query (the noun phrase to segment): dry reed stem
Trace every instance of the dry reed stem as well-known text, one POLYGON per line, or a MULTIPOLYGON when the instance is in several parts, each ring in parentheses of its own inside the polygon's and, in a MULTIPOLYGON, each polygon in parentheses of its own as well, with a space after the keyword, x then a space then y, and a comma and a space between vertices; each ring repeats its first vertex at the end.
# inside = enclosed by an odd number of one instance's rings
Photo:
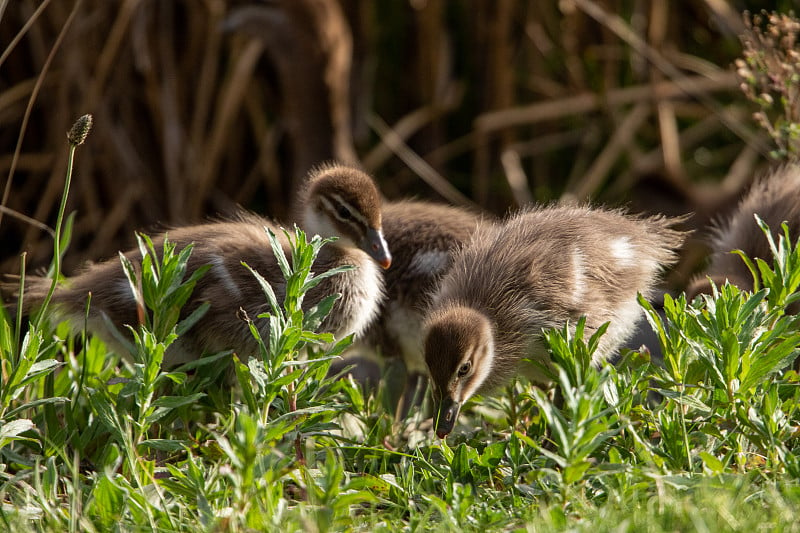
POLYGON ((220 162, 226 145, 225 141, 234 126, 235 117, 242 106, 247 86, 247 80, 252 78, 258 60, 263 52, 263 43, 256 40, 250 40, 244 45, 243 50, 239 53, 233 66, 221 89, 215 108, 217 112, 212 121, 211 135, 206 146, 202 147, 197 155, 201 163, 196 170, 196 180, 193 185, 197 192, 189 206, 188 211, 189 215, 193 217, 199 216, 202 206, 201 202, 208 192, 212 183, 218 176, 220 162))
POLYGON ((484 135, 509 127, 535 124, 535 123, 588 113, 605 108, 611 108, 643 101, 651 101, 656 94, 663 98, 673 99, 691 97, 718 91, 733 91, 738 86, 734 73, 721 71, 712 77, 698 76, 683 76, 680 81, 666 80, 653 85, 649 83, 615 89, 603 95, 592 93, 586 93, 503 110, 483 113, 475 119, 475 129, 484 135))
MULTIPOLYGON (((683 24, 696 24, 704 34, 719 37, 719 29, 700 20, 707 11, 730 22, 730 11, 712 0, 684 0, 686 9, 671 3, 578 0, 458 3, 437 0, 417 11, 408 3, 375 3, 362 0, 281 0, 257 4, 236 0, 183 0, 164 2, 86 0, 65 47, 43 77, 40 71, 73 3, 52 3, 31 22, 39 2, 23 0, 8 5, 0 35, 8 43, 26 23, 29 29, 2 65, 5 84, 0 91, 0 122, 6 131, 18 131, 32 89, 40 91, 22 148, 14 158, 11 142, 0 156, 3 174, 14 164, 17 174, 7 207, 45 223, 51 218, 65 156, 57 134, 76 114, 90 110, 97 118, 96 133, 79 161, 70 209, 79 211, 69 261, 112 256, 115 250, 130 244, 134 229, 149 230, 227 212, 237 203, 281 218, 306 165, 320 158, 363 156, 364 165, 381 179, 396 176, 387 189, 394 194, 430 195, 432 186, 413 178, 410 171, 464 197, 486 196, 484 207, 499 213, 534 196, 546 201, 561 192, 568 176, 574 177, 569 188, 612 202, 627 199, 644 175, 678 189, 690 211, 705 196, 702 187, 674 175, 743 176, 755 156, 727 133, 729 123, 747 125, 724 48, 708 47, 709 55, 691 55, 693 34, 683 24), (371 135, 365 125, 370 112, 388 119, 393 134, 371 135), (621 131, 639 105, 653 111, 628 137, 621 131), (241 56, 254 36, 263 48, 246 69, 241 56), (708 168, 692 156, 699 146, 713 159, 708 168), (351 125, 364 133, 354 142, 351 125)), ((11 218, 0 227, 0 239, 11 242, 8 255, 25 246, 35 266, 50 260, 46 235, 11 218)), ((16 268, 16 259, 3 257, 0 267, 16 268)), ((738 181, 730 177, 721 188, 735 187, 738 181)))
MULTIPOLYGON (((592 0, 571 0, 585 13, 612 31, 620 38, 642 55, 656 68, 662 72, 665 76, 672 80, 688 93, 692 92, 694 88, 689 84, 691 78, 684 77, 677 68, 661 54, 650 46, 626 24, 620 17, 605 10, 592 0)), ((728 123, 727 126, 743 140, 764 154, 768 153, 763 141, 741 125, 736 123, 728 123)), ((712 99, 703 91, 695 91, 693 95, 715 113, 720 113, 722 106, 712 99)))
POLYGON ((383 142, 392 149, 399 158, 419 177, 444 198, 455 204, 469 206, 480 210, 480 207, 460 192, 438 173, 423 159, 406 145, 400 136, 395 133, 380 117, 373 115, 368 118, 369 125, 381 136, 383 142))
MULTIPOLYGON (((16 47, 28 31, 39 18, 42 13, 47 7, 51 0, 44 0, 36 9, 36 10, 30 17, 19 31, 0 54, 0 68, 7 58, 16 47)), ((0 20, 2 20, 2 11, 0 11, 0 20)), ((4 3, 2 7, 6 7, 4 3)))
POLYGON ((588 200, 596 194, 615 162, 631 144, 633 139, 647 118, 651 116, 651 110, 648 103, 639 102, 628 112, 602 150, 587 171, 583 175, 581 180, 568 192, 582 202, 588 200))
MULTIPOLYGON (((45 77, 56 53, 60 48, 61 44, 77 13, 81 4, 82 0, 76 0, 71 11, 69 16, 62 27, 38 75, 26 107, 16 145, 4 188, 0 206, 6 207, 11 189, 17 161, 21 154, 22 144, 34 104, 41 88, 45 77)), ((0 225, 2 225, 3 212, 0 212, 0 225)), ((33 218, 40 219, 40 215, 33 218)))
POLYGON ((593 93, 588 93, 499 111, 484 113, 475 119, 477 170, 486 172, 488 168, 489 150, 488 138, 492 132, 515 126, 529 125, 541 122, 595 111, 604 107, 613 108, 626 104, 652 100, 657 94, 661 99, 694 96, 712 91, 725 90, 732 91, 737 84, 733 73, 721 72, 713 78, 695 77, 684 79, 679 83, 672 81, 663 81, 656 84, 647 84, 612 90, 604 96, 593 93))
POLYGON ((520 154, 512 148, 508 148, 501 153, 501 162, 503 166, 505 176, 511 190, 515 202, 519 207, 533 203, 533 196, 528 185, 527 177, 522 167, 520 154))

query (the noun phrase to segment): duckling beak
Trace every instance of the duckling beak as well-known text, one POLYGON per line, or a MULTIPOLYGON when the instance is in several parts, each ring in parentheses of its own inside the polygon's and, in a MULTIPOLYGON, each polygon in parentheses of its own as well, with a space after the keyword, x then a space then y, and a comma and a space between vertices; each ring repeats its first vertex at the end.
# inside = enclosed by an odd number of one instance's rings
POLYGON ((453 429, 460 410, 460 404, 451 398, 444 398, 440 404, 438 412, 438 418, 436 422, 436 433, 439 438, 445 438, 453 429))
POLYGON ((386 242, 381 231, 373 228, 369 228, 364 239, 361 246, 363 250, 373 258, 382 268, 387 269, 390 267, 392 259, 386 242))

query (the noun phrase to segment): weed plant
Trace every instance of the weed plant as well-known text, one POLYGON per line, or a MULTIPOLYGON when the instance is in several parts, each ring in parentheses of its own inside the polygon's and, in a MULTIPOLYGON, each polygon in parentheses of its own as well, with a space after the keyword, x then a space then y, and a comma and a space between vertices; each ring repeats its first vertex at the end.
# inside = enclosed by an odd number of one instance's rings
POLYGON ((740 87, 744 95, 758 107, 753 114, 754 121, 766 132, 775 144, 775 149, 769 154, 776 160, 795 159, 800 156, 800 92, 797 88, 800 77, 800 44, 797 39, 800 34, 800 21, 792 13, 763 12, 751 16, 746 13, 744 19, 746 29, 740 38, 743 46, 743 56, 735 61, 737 75, 741 82, 740 87))

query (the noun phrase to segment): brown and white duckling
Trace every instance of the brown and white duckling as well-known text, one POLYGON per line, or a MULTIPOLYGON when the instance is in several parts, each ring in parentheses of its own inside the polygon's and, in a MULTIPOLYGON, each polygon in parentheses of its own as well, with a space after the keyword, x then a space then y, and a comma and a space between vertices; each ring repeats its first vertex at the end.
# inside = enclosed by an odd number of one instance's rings
MULTIPOLYGON (((191 272, 203 265, 210 264, 211 268, 198 282, 189 302, 182 312, 185 317, 205 301, 211 306, 198 323, 169 347, 164 362, 169 367, 198 358, 203 354, 231 349, 243 356, 255 354, 258 348, 246 324, 236 314, 242 307, 266 336, 268 323, 254 317, 270 308, 255 278, 240 262, 247 263, 271 284, 280 302, 285 295, 285 282, 273 254, 265 226, 270 228, 279 238, 285 253, 290 256, 289 245, 282 231, 268 220, 247 213, 237 219, 175 228, 168 231, 167 236, 180 249, 194 242, 187 272, 191 272)), ((308 293, 303 302, 304 308, 310 308, 330 294, 340 293, 341 297, 321 326, 321 330, 340 336, 353 333, 359 336, 376 317, 383 294, 383 279, 378 265, 388 269, 392 259, 382 232, 381 197, 372 179, 360 170, 337 165, 321 167, 311 172, 302 196, 303 206, 302 226, 309 235, 339 238, 321 249, 313 270, 319 273, 344 265, 353 265, 357 268, 326 279, 308 293)), ((112 346, 116 337, 107 329, 105 316, 120 329, 125 323, 134 326, 138 323, 136 304, 119 259, 115 258, 89 267, 57 288, 52 300, 57 317, 71 321, 76 327, 81 327, 88 293, 92 293, 88 328, 112 346)), ((43 301, 51 280, 38 278, 27 285, 23 301, 26 309, 36 309, 43 301)), ((142 262, 139 250, 131 250, 125 254, 135 264, 142 262)), ((163 235, 153 239, 156 249, 161 250, 163 235)))
POLYGON ((791 239, 800 238, 800 164, 795 163, 781 166, 753 184, 730 216, 714 225, 711 231, 710 247, 711 251, 710 264, 705 272, 694 279, 687 290, 687 296, 692 298, 701 293, 711 294, 710 278, 718 286, 727 281, 741 289, 752 290, 754 280, 744 261, 738 256, 729 252, 739 249, 752 259, 759 258, 771 263, 772 255, 768 241, 754 218, 755 213, 768 225, 775 240, 782 234, 781 225, 783 221, 787 222, 791 239))
POLYGON ((369 327, 363 341, 386 357, 400 357, 405 365, 407 378, 398 413, 401 418, 421 399, 427 374, 422 345, 422 327, 425 309, 441 278, 452 263, 454 253, 468 241, 480 224, 487 224, 481 215, 467 209, 436 203, 408 200, 383 203, 383 230, 392 252, 392 266, 383 272, 386 296, 381 305, 377 320, 369 327))
POLYGON ((528 209, 510 217, 505 223, 479 228, 468 244, 456 254, 453 264, 441 281, 425 320, 424 353, 438 404, 437 435, 442 438, 452 431, 462 404, 475 394, 491 392, 521 374, 538 383, 547 383, 547 376, 525 358, 548 364, 549 356, 541 330, 576 323, 581 316, 586 316, 586 331, 590 334, 606 322, 610 324, 594 356, 597 363, 613 353, 631 334, 642 311, 637 301, 637 292, 648 298, 653 290, 659 271, 676 260, 675 250, 683 243, 684 235, 670 227, 674 221, 660 216, 646 218, 628 215, 614 210, 554 206, 528 209))

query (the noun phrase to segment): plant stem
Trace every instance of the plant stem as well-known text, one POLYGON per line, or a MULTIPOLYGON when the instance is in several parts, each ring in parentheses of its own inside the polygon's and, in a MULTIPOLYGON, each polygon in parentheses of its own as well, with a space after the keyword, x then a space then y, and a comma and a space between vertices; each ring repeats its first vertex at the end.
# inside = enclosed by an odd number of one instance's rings
POLYGON ((56 221, 54 241, 54 271, 49 290, 41 307, 35 321, 35 328, 39 328, 42 319, 55 291, 58 282, 61 275, 61 238, 63 219, 71 183, 74 155, 77 145, 71 143, 69 149, 65 181, 63 192, 56 221))
MULTIPOLYGON (((23 252, 20 256, 20 266, 19 297, 17 301, 15 322, 14 327, 14 350, 11 351, 14 353, 14 359, 12 362, 12 368, 16 367, 21 356, 21 336, 22 316, 23 314, 22 309, 25 280, 25 269, 27 252, 23 252)), ((5 383, 7 376, 3 373, 1 377, 5 383)))

